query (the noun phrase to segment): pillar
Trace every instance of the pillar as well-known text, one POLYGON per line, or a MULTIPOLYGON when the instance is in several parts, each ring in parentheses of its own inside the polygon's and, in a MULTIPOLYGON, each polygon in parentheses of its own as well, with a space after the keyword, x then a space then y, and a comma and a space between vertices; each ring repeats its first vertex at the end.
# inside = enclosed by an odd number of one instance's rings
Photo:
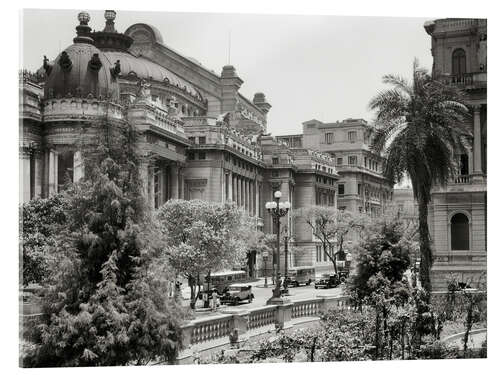
POLYGON ((227 180, 229 185, 228 188, 228 197, 227 197, 229 201, 233 201, 233 178, 232 173, 231 171, 227 173, 228 177, 227 180))
POLYGON ((252 217, 254 214, 254 182, 255 181, 251 180, 249 182, 249 213, 252 217))
MULTIPOLYGON (((169 180, 171 181, 171 185, 170 198, 173 199, 179 199, 179 169, 178 165, 172 164, 169 169, 170 169, 170 176, 169 180)), ((170 197, 166 197, 167 199, 170 197)))
POLYGON ((257 183, 256 193, 256 198, 255 198, 257 205, 256 203, 257 213, 257 217, 261 217, 262 215, 260 211, 260 191, 261 187, 260 183, 257 183))
POLYGON ((227 174, 224 169, 221 169, 221 180, 222 178, 221 185, 221 203, 223 203, 227 200, 226 193, 226 184, 227 174))
POLYGON ((75 151, 74 154, 73 159, 74 157, 73 164, 74 168, 73 173, 73 182, 78 182, 84 175, 84 166, 82 157, 80 151, 75 151))
POLYGON ((247 212, 251 211, 249 209, 250 204, 249 199, 249 181, 246 177, 244 180, 244 208, 247 212))
POLYGON ((473 119, 474 127, 473 131, 474 141, 473 145, 474 163, 474 169, 473 174, 482 174, 482 162, 481 157, 482 159, 481 146, 481 129, 480 112, 481 106, 477 105, 473 107, 473 119))
POLYGON ((30 168, 31 160, 29 151, 23 151, 21 153, 20 173, 19 175, 20 179, 20 183, 21 201, 22 203, 30 201, 31 196, 31 179, 30 168))
POLYGON ((57 179, 58 173, 57 169, 58 165, 57 152, 54 150, 50 150, 49 152, 49 156, 48 181, 48 194, 49 196, 54 194, 57 193, 57 179))
POLYGON ((239 208, 241 206, 242 198, 242 182, 240 177, 238 175, 237 177, 237 193, 238 195, 237 200, 237 204, 239 208))

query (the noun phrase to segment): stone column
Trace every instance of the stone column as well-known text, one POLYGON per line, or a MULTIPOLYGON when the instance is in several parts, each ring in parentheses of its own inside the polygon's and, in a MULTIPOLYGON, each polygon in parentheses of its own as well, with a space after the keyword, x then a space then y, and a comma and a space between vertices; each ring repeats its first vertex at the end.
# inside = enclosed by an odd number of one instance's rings
POLYGON ((50 150, 49 155, 48 181, 48 194, 49 196, 54 194, 57 193, 57 182, 58 170, 57 172, 58 163, 57 152, 53 150, 50 150))
POLYGON ((228 173, 229 178, 228 179, 229 186, 228 187, 228 197, 227 197, 229 201, 233 201, 233 178, 232 173, 230 170, 228 173))
POLYGON ((31 167, 31 163, 30 152, 23 150, 21 153, 20 174, 19 172, 20 182, 20 199, 22 203, 30 201, 31 196, 31 170, 30 165, 31 167))
POLYGON ((254 182, 253 180, 249 180, 249 214, 253 216, 254 214, 254 190, 253 185, 254 187, 254 182))
POLYGON ((184 169, 185 168, 181 167, 178 169, 179 173, 178 177, 179 183, 179 198, 181 199, 185 199, 185 190, 184 173, 184 169))
POLYGON ((179 169, 178 165, 174 164, 171 164, 169 170, 170 168, 170 176, 169 180, 171 181, 170 186, 171 186, 170 197, 166 197, 167 199, 164 200, 166 200, 169 198, 174 199, 178 199, 179 197, 179 177, 178 179, 179 173, 179 169))
POLYGON ((78 182, 84 175, 84 166, 82 157, 80 151, 76 151, 74 154, 74 158, 73 162, 74 168, 73 178, 73 182, 78 182))
POLYGON ((241 205, 242 196, 241 195, 241 177, 236 177, 236 183, 238 191, 238 200, 237 202, 239 208, 241 205))
POLYGON ((260 183, 257 182, 256 185, 256 215, 257 217, 261 217, 261 216, 260 207, 261 209, 260 200, 260 183))
POLYGON ((473 116, 474 128, 473 132, 474 140, 473 145, 474 163, 474 167, 473 174, 482 174, 482 162, 481 157, 482 159, 481 146, 481 131, 480 112, 481 106, 476 104, 473 108, 473 116))
POLYGON ((227 200, 226 193, 226 177, 227 173, 226 172, 222 167, 221 172, 221 180, 222 178, 221 185, 221 202, 223 203, 227 200))
POLYGON ((244 208, 248 213, 249 211, 249 181, 246 177, 244 180, 244 208))

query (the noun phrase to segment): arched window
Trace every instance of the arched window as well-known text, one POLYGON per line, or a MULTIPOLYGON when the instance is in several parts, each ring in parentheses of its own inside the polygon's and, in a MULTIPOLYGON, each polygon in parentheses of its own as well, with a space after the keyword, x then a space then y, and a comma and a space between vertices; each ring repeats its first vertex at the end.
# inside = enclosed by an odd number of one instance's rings
POLYGON ((461 213, 456 213, 451 219, 451 250, 469 250, 469 219, 465 214, 461 213))
POLYGON ((455 50, 454 49, 452 56, 452 74, 456 76, 460 76, 466 73, 466 55, 464 50, 460 48, 455 50))

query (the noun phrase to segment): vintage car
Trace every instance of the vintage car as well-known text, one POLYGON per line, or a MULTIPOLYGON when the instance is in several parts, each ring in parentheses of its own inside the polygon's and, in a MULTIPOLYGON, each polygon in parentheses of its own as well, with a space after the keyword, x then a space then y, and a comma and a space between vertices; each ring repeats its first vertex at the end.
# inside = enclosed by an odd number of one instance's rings
POLYGON ((321 276, 316 278, 314 287, 316 288, 314 289, 323 288, 332 288, 337 287, 341 283, 340 279, 338 275, 334 273, 326 273, 321 275, 321 276))
POLYGON ((248 284, 233 284, 228 286, 225 291, 222 295, 220 300, 222 304, 233 304, 235 305, 240 303, 242 301, 247 300, 250 304, 254 298, 252 291, 252 286, 248 284))
POLYGON ((288 269, 288 276, 286 280, 288 286, 293 286, 297 287, 302 284, 306 285, 310 285, 314 279, 315 275, 315 267, 310 267, 304 266, 302 267, 296 267, 288 269))

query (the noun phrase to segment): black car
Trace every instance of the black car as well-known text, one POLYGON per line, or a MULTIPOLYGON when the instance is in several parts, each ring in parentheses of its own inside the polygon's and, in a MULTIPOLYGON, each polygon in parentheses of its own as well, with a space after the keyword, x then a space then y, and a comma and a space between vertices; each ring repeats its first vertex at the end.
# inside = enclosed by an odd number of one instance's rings
POLYGON ((316 278, 314 287, 316 288, 314 289, 323 288, 332 288, 337 287, 341 283, 340 279, 338 275, 334 273, 325 273, 327 274, 322 274, 320 277, 316 278))

